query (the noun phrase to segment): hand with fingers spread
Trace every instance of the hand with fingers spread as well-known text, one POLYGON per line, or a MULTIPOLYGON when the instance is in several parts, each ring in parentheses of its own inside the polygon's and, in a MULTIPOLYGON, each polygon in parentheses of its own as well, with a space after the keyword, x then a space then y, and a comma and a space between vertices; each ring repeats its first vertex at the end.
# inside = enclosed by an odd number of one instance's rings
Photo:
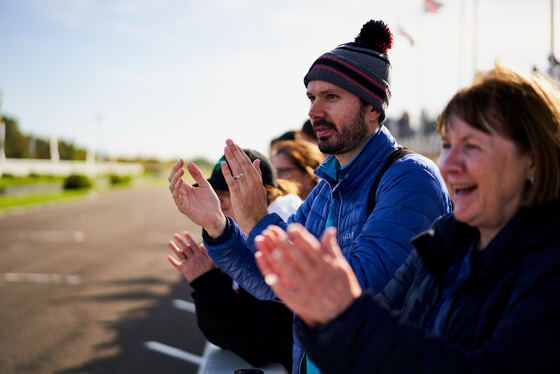
POLYGON ((190 282, 209 271, 217 267, 216 266, 208 255, 206 248, 202 245, 198 245, 193 239, 188 232, 182 232, 183 238, 176 233, 173 237, 175 241, 169 241, 169 246, 174 253, 177 259, 170 255, 168 258, 169 262, 190 282))
POLYGON ((320 242, 316 239, 302 226, 298 224, 293 224, 288 227, 287 233, 278 227, 272 226, 266 229, 255 241, 259 252, 255 255, 257 263, 267 282, 279 298, 307 324, 311 326, 328 322, 345 310, 353 301, 361 295, 362 290, 354 273, 340 250, 336 241, 336 232, 334 228, 328 229, 320 242))
POLYGON ((266 195, 266 191, 263 185, 262 177, 260 169, 260 160, 255 160, 253 164, 250 159, 241 147, 240 147, 231 140, 227 139, 224 153, 228 163, 222 163, 222 171, 230 192, 232 207, 238 224, 243 231, 247 233, 263 218, 268 214, 266 195))
POLYGON ((218 197, 212 187, 203 176, 199 168, 194 163, 190 162, 185 166, 193 178, 198 184, 198 187, 194 187, 187 183, 183 180, 184 170, 184 161, 180 158, 173 166, 168 178, 169 182, 169 189, 179 210, 188 217, 195 223, 203 227, 211 237, 218 237, 223 231, 226 226, 226 219, 220 208, 220 203, 218 197))

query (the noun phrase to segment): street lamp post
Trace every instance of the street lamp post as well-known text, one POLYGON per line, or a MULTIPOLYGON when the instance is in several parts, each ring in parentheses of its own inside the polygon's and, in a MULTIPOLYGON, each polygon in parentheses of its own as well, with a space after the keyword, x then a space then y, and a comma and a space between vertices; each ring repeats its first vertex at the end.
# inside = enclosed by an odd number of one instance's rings
POLYGON ((0 178, 3 174, 3 170, 6 157, 5 154, 5 132, 6 134, 5 126, 6 128, 4 121, 0 122, 0 178))

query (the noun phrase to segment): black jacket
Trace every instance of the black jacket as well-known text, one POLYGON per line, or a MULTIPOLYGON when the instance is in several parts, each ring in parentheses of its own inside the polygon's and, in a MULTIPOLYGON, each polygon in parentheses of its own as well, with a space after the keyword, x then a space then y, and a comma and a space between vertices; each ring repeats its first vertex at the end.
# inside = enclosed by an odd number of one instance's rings
POLYGON ((309 329, 300 319, 296 320, 296 333, 314 363, 325 373, 500 373, 559 372, 560 335, 560 202, 556 202, 528 209, 521 209, 491 242, 484 251, 473 251, 470 258, 471 272, 465 283, 457 289, 439 335, 432 333, 430 326, 441 291, 442 279, 461 251, 477 239, 478 231, 456 221, 452 215, 444 216, 434 223, 433 229, 417 237, 414 242, 416 249, 399 269, 382 294, 376 295, 366 292, 339 316, 328 324, 309 329))
POLYGON ((279 302, 258 300, 241 288, 237 292, 232 289, 232 279, 219 269, 214 269, 193 280, 191 285, 194 290, 192 297, 195 303, 198 326, 209 341, 222 348, 230 350, 254 366, 259 367, 271 362, 281 363, 289 372, 292 366, 292 354, 293 332, 292 328, 293 316, 292 312, 279 302))

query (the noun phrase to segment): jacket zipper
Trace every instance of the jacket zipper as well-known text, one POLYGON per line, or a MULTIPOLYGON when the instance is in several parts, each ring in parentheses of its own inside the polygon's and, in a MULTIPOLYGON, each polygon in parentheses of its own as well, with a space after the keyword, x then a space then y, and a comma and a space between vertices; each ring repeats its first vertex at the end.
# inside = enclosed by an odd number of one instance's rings
MULTIPOLYGON (((337 226, 336 227, 338 232, 338 226, 340 226, 341 219, 342 213, 342 208, 343 202, 342 197, 340 191, 337 190, 336 192, 338 193, 340 203, 339 210, 337 226)), ((338 234, 337 232, 337 238, 338 236, 339 232, 338 234)), ((337 239, 338 241, 338 238, 337 239)))
POLYGON ((306 357, 306 353, 303 351, 304 352, 300 360, 299 366, 298 369, 298 374, 305 374, 307 373, 302 373, 302 366, 303 362, 306 357))

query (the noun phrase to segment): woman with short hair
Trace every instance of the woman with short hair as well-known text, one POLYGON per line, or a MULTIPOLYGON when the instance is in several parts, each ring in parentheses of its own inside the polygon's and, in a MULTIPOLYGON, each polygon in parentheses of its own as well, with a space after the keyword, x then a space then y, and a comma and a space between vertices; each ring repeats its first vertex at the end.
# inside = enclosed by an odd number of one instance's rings
POLYGON ((447 105, 438 122, 443 147, 440 159, 440 168, 454 203, 454 212, 438 219, 429 230, 413 239, 415 249, 380 295, 375 295, 361 288, 353 272, 339 250, 334 229, 328 232, 320 243, 300 226, 292 225, 286 233, 272 226, 258 240, 257 263, 274 291, 298 316, 295 326, 297 336, 313 363, 324 373, 463 373, 477 372, 499 373, 558 372, 557 354, 560 350, 560 162, 560 100, 557 89, 541 76, 522 74, 498 64, 495 69, 478 77, 472 85, 458 92, 447 105))

